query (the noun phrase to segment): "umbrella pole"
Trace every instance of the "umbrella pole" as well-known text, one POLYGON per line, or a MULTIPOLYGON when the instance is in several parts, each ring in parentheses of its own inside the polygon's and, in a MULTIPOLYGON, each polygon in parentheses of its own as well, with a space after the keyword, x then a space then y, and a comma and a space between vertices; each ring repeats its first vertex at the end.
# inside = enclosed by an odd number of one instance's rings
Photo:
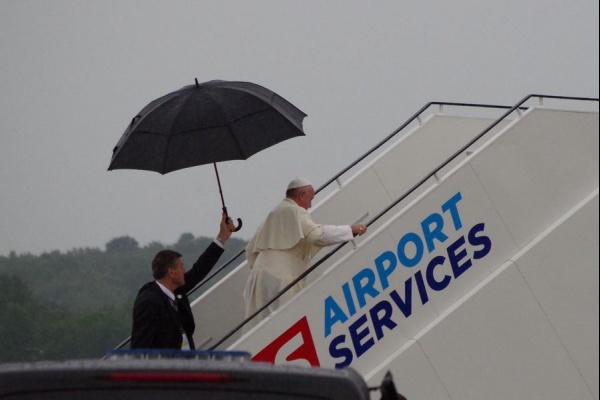
MULTIPOLYGON (((217 179, 219 190, 220 195, 222 203, 222 209, 225 214, 226 218, 229 218, 226 206, 225 205, 220 180, 216 163, 213 163, 217 179)), ((236 232, 240 230, 242 226, 242 221, 239 217, 238 219, 237 217, 238 225, 235 229, 234 232, 236 232)))
POLYGON ((216 163, 213 163, 217 179, 219 190, 220 195, 222 203, 223 210, 226 214, 227 213, 221 186, 220 180, 216 163))

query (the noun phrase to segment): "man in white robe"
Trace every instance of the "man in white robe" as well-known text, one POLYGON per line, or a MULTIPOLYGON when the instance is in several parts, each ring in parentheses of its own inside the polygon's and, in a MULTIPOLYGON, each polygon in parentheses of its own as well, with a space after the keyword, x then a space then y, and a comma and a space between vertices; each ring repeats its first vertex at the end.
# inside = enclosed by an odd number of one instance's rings
MULTIPOLYGON (((345 225, 323 225, 315 223, 308 212, 315 194, 312 184, 307 179, 297 178, 288 183, 286 198, 270 212, 266 219, 259 227, 246 247, 247 263, 251 270, 244 292, 247 318, 268 302, 306 270, 311 259, 322 247, 341 243, 351 240, 354 236, 363 234, 368 230, 364 224, 345 225)), ((244 330, 246 332, 280 306, 292 298, 307 284, 302 279, 269 306, 245 325, 244 330)))

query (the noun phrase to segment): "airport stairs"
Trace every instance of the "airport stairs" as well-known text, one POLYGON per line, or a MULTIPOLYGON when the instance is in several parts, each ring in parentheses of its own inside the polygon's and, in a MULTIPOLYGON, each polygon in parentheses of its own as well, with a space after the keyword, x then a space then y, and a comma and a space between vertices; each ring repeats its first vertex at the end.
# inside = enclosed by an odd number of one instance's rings
POLYGON ((335 249, 324 248, 313 261, 305 278, 309 283, 305 290, 243 336, 244 304, 242 293, 249 270, 243 262, 191 303, 198 325, 194 338, 199 348, 244 350, 254 354, 254 360, 357 369, 373 387, 379 384, 387 370, 392 372, 398 391, 410 399, 540 399, 557 398, 598 399, 598 314, 598 224, 598 99, 529 95, 512 107, 454 103, 429 103, 393 133, 321 187, 312 214, 317 223, 341 224, 360 220, 369 225, 369 233, 335 249))

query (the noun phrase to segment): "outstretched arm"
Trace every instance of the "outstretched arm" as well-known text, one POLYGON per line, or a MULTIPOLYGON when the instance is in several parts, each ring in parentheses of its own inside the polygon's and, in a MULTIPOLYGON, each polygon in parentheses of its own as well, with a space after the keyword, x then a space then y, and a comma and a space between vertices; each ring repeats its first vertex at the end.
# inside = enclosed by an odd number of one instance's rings
POLYGON ((220 243, 213 242, 208 247, 199 257, 192 267, 185 275, 185 285, 177 290, 178 293, 187 293, 206 277, 218 260, 224 251, 223 246, 230 237, 235 228, 231 219, 226 217, 225 213, 222 213, 219 232, 216 239, 220 243))

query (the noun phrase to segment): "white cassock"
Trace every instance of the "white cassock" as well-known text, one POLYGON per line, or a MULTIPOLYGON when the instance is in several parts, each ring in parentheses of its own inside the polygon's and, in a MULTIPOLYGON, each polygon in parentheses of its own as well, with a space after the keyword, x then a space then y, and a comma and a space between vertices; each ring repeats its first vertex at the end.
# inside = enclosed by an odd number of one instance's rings
MULTIPOLYGON (((341 243, 354 239, 350 225, 337 226, 316 224, 312 219, 308 211, 298 205, 292 200, 286 198, 270 213, 246 246, 247 263, 251 271, 244 290, 244 297, 246 304, 246 318, 252 314, 274 297, 280 291, 305 271, 311 259, 322 247, 341 243)), ((243 331, 247 331, 296 294, 306 285, 305 281, 301 280, 281 296, 266 309, 246 324, 243 331)))

